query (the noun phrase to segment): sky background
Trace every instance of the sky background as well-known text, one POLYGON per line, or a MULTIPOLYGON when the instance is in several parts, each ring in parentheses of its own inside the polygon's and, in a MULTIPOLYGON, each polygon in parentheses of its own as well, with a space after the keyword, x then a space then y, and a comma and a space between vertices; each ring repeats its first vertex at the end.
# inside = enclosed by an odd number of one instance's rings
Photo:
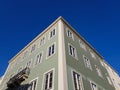
POLYGON ((97 50, 105 59, 119 74, 120 76, 120 1, 118 0, 0 0, 0 75, 1 77, 4 73, 8 65, 8 61, 15 55, 23 48, 41 32, 48 26, 57 18, 62 15, 73 27, 74 28, 97 50))

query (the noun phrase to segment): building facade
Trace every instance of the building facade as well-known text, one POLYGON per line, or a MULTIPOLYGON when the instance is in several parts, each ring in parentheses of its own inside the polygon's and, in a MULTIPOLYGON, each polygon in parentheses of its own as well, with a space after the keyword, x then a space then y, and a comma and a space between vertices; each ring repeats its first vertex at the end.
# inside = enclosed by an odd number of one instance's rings
POLYGON ((114 86, 116 90, 120 90, 120 79, 119 75, 107 64, 105 62, 103 66, 105 67, 109 74, 110 75, 111 83, 113 83, 114 86))
POLYGON ((1 86, 2 78, 2 77, 0 77, 0 84, 1 86))
POLYGON ((109 66, 100 54, 82 37, 61 17, 60 17, 55 21, 47 28, 33 40, 24 48, 16 55, 9 61, 9 64, 7 69, 4 75, 3 80, 0 86, 1 90, 120 90, 120 85, 119 81, 113 82, 112 78, 116 80, 120 79, 118 75, 111 66, 109 66), (114 75, 110 73, 112 72, 109 72, 108 67, 111 67, 109 68, 117 74, 114 75))

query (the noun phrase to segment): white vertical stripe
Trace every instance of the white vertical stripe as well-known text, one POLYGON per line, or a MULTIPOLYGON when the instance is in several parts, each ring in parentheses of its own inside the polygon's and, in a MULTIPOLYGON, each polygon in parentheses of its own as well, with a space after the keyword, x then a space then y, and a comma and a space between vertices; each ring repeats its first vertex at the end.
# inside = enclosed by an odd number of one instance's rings
POLYGON ((47 84, 47 89, 49 89, 50 77, 50 73, 48 73, 48 84, 47 82, 48 86, 47 84))
POLYGON ((79 84, 77 74, 75 74, 76 81, 77 87, 78 90, 79 90, 79 84))
POLYGON ((68 88, 67 84, 68 86, 67 81, 67 70, 65 69, 67 69, 66 65, 65 54, 65 50, 64 35, 64 27, 61 19, 60 21, 59 19, 58 24, 58 90, 68 90, 68 88))

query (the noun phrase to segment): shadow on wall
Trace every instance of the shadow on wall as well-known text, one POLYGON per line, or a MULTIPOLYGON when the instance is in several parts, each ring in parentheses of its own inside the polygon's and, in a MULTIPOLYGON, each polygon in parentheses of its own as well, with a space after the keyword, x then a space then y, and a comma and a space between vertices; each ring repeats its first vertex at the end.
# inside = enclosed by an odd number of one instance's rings
POLYGON ((32 85, 28 84, 24 84, 13 88, 8 88, 5 90, 28 90, 28 88, 32 85))

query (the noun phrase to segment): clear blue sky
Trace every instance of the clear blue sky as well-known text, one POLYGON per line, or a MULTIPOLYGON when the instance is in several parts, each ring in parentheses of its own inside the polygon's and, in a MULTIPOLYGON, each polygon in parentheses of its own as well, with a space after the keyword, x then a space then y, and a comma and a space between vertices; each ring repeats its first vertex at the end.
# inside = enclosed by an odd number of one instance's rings
POLYGON ((119 6, 120 2, 119 0, 0 0, 0 76, 3 75, 8 65, 8 61, 16 54, 26 45, 34 38, 43 30, 54 21, 57 17, 62 16, 86 39, 106 60, 112 67, 120 73, 120 4, 119 6))

